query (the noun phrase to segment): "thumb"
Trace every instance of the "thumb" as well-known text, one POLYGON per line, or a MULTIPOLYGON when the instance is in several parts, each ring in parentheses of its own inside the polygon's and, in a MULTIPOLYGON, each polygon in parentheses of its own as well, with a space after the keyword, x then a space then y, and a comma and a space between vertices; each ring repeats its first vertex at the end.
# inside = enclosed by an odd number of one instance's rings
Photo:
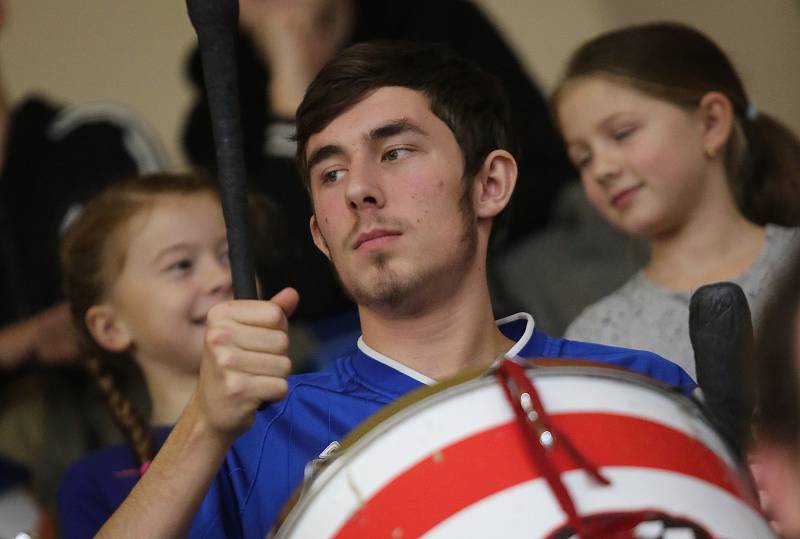
POLYGON ((288 287, 283 289, 272 297, 270 301, 279 305, 282 309, 287 318, 291 316, 296 309, 300 299, 297 291, 290 287, 288 287))

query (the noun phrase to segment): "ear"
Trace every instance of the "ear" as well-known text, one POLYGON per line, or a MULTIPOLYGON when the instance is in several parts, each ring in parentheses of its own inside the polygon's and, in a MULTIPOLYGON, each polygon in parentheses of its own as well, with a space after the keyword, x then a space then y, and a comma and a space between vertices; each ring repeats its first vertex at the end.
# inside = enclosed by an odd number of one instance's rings
POLYGON ((310 229, 313 241, 319 250, 330 260, 330 251, 324 238, 322 234, 315 214, 312 214, 310 221, 310 229))
POLYGON ((698 108, 702 124, 704 149, 707 155, 712 156, 721 154, 732 132, 734 119, 733 108, 730 100, 720 92, 713 91, 703 95, 698 108))
POLYGON ((107 304, 101 304, 90 307, 85 316, 85 321, 88 329, 94 339, 102 348, 112 352, 123 352, 131 346, 132 342, 132 337, 125 325, 116 315, 115 311, 111 305, 107 304))
POLYGON ((515 187, 517 176, 517 165, 513 156, 505 150, 498 149, 491 152, 486 158, 480 172, 476 175, 473 196, 473 202, 477 218, 492 218, 499 214, 508 204, 515 187))
POLYGON ((771 520, 776 521, 787 535, 794 537, 796 533, 800 533, 800 511, 796 508, 800 507, 800 463, 795 449, 777 442, 760 440, 757 445, 754 454, 751 455, 750 464, 761 498, 762 504, 771 520))

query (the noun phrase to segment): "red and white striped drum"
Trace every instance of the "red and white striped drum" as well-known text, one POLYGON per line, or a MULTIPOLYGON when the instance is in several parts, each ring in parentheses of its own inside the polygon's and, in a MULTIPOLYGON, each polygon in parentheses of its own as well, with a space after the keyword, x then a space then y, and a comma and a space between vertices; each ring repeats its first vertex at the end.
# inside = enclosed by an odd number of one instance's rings
MULTIPOLYGON (((409 396, 374 427, 357 433, 354 440, 307 484, 301 497, 277 531, 277 538, 445 538, 484 537, 566 538, 578 536, 552 486, 531 456, 531 447, 499 382, 490 376, 424 390, 425 398, 409 396)), ((580 537, 680 538, 709 537, 753 539, 774 537, 758 510, 751 489, 732 452, 715 431, 697 404, 646 378, 612 369, 561 366, 526 370, 556 432, 569 439, 581 457, 594 464, 609 484, 602 484, 567 455, 553 450, 551 462, 584 526, 580 537)))

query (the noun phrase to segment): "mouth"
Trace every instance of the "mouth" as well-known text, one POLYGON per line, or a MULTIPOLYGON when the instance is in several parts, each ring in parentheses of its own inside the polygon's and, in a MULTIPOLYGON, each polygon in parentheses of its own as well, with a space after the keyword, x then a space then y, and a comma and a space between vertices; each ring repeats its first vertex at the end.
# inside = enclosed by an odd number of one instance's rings
POLYGON ((376 229, 359 235, 353 245, 353 250, 366 250, 378 248, 392 241, 401 234, 400 232, 388 230, 376 229))
POLYGON ((638 184, 631 187, 619 191, 611 196, 610 203, 615 209, 624 209, 632 202, 635 195, 641 188, 643 184, 638 184))
POLYGON ((203 316, 198 316, 190 318, 190 323, 193 325, 200 326, 204 327, 206 323, 206 314, 201 315, 203 316))

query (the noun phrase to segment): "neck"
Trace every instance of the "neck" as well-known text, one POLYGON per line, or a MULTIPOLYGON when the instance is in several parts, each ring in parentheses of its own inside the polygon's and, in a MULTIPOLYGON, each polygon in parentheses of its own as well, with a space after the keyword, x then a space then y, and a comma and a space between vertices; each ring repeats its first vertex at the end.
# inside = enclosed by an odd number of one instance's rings
POLYGON ((764 228, 750 222, 739 211, 726 184, 725 188, 709 194, 682 224, 663 233, 650 238, 650 259, 645 269, 647 276, 659 286, 676 290, 690 290, 708 283, 734 279, 748 269, 759 258, 765 235, 764 228))
POLYGON ((440 287, 436 294, 427 294, 431 299, 422 305, 417 303, 415 309, 373 309, 360 306, 359 311, 364 342, 377 351, 431 378, 438 380, 455 374, 470 367, 488 366, 500 355, 513 346, 513 342, 502 335, 495 323, 485 273, 482 267, 476 267, 461 279, 450 278, 451 287, 440 287))
POLYGON ((143 370, 152 405, 151 424, 158 425, 172 425, 176 422, 195 390, 198 378, 198 373, 178 372, 153 362, 146 362, 138 361, 143 370))

